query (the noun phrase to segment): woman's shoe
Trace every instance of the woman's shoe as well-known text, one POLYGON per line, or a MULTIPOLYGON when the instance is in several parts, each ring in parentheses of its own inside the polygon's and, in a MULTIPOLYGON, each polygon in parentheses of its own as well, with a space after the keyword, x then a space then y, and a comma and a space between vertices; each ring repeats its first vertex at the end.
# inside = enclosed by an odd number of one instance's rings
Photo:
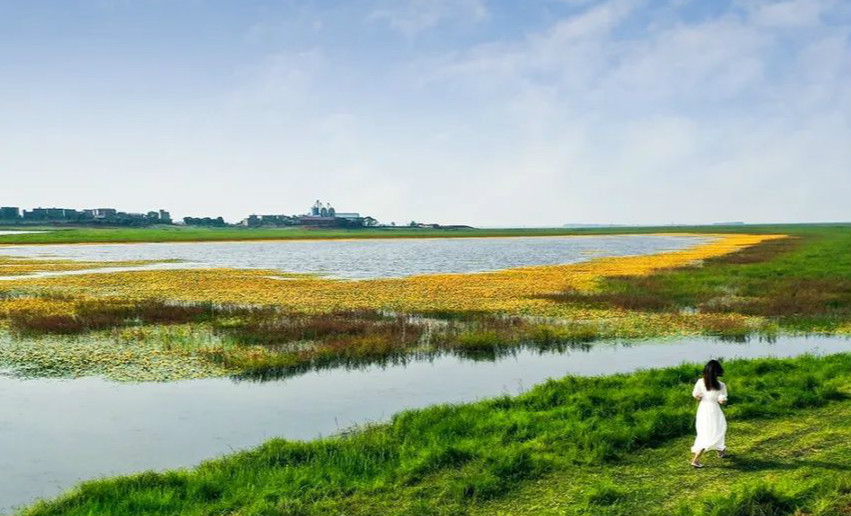
POLYGON ((727 450, 719 450, 717 453, 718 458, 725 458, 727 454, 726 451, 727 450))
POLYGON ((698 469, 702 468, 705 466, 701 463, 692 461, 690 464, 693 468, 698 469))

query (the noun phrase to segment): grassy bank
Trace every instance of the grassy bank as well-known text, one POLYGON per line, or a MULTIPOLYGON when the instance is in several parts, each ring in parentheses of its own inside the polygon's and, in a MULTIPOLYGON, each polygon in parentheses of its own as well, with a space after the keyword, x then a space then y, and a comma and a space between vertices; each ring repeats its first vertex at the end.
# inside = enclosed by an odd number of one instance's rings
POLYGON ((341 436, 308 442, 273 440, 256 449, 207 462, 192 470, 154 473, 88 482, 60 499, 35 505, 22 513, 30 516, 212 514, 269 515, 340 515, 591 514, 628 515, 658 513, 755 515, 760 514, 840 514, 849 508, 847 473, 851 467, 851 430, 848 426, 851 354, 819 358, 737 361, 725 363, 731 396, 729 408, 731 457, 698 472, 688 468, 686 460, 695 406, 689 395, 699 368, 688 366, 601 378, 569 378, 544 384, 523 395, 454 406, 440 406, 398 414, 388 423, 341 436))
POLYGON ((595 465, 569 470, 556 471, 526 483, 512 494, 476 506, 470 513, 477 516, 629 516, 667 514, 684 516, 841 516, 851 513, 851 429, 847 422, 851 416, 851 403, 842 402, 815 409, 800 409, 790 416, 746 421, 735 419, 729 421, 728 440, 730 455, 722 461, 710 453, 704 461, 707 467, 697 473, 686 466, 686 457, 693 438, 688 436, 672 440, 664 446, 631 454, 616 466, 595 465))
POLYGON ((658 271, 651 275, 629 275, 604 278, 595 290, 589 292, 572 289, 545 297, 568 305, 602 309, 620 309, 650 313, 679 313, 686 310, 724 314, 737 314, 769 318, 784 330, 808 332, 821 331, 829 332, 851 321, 851 227, 808 227, 788 228, 788 238, 765 241, 729 254, 708 259, 698 266, 690 266, 658 271))
POLYGON ((0 235, 0 244, 43 244, 169 242, 259 240, 348 239, 391 238, 502 237, 666 233, 782 233, 789 231, 807 231, 811 228, 828 227, 838 227, 851 228, 849 224, 784 225, 769 224, 765 225, 625 227, 601 228, 531 228, 455 229, 399 228, 372 228, 339 230, 292 228, 208 228, 165 226, 138 228, 10 227, 0 229, 41 230, 46 232, 0 235))

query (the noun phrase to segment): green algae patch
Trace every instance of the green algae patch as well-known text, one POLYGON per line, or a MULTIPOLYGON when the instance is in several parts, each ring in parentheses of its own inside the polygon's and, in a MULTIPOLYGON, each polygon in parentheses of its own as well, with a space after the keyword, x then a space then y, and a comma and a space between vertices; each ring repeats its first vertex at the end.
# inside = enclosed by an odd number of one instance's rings
POLYGON ((86 376, 100 376, 110 380, 123 382, 168 381, 223 376, 233 372, 207 358, 210 349, 222 345, 208 329, 186 326, 174 326, 160 327, 155 326, 85 334, 80 336, 49 335, 23 338, 17 337, 6 331, 0 332, 0 366, 18 377, 51 377, 74 378, 86 376))

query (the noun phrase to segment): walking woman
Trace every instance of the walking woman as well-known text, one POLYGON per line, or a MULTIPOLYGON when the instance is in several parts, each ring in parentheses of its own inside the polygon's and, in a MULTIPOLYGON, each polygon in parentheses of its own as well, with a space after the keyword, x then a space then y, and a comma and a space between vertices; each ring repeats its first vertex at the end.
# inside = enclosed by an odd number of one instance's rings
POLYGON ((724 457, 726 448, 725 442, 727 423, 720 405, 727 403, 727 389, 725 384, 718 379, 724 372, 720 362, 711 359, 705 366, 703 372, 703 377, 696 382, 692 393, 693 397, 699 401, 696 419, 696 427, 697 435, 691 450, 694 455, 690 463, 695 469, 704 467, 700 460, 704 452, 710 450, 717 450, 719 457, 724 457))

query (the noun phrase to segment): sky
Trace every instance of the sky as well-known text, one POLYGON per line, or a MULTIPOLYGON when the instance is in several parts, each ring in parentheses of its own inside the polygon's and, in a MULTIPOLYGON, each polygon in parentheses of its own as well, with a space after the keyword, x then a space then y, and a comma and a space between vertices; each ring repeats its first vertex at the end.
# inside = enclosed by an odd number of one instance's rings
POLYGON ((426 222, 488 226, 557 226, 568 223, 633 224, 838 221, 851 219, 851 6, 847 0, 499 0, 0 0, 0 206, 112 207, 131 212, 165 208, 175 216, 220 216, 235 222, 250 214, 304 214, 317 198, 332 203, 338 211, 363 213, 386 223, 426 222))

